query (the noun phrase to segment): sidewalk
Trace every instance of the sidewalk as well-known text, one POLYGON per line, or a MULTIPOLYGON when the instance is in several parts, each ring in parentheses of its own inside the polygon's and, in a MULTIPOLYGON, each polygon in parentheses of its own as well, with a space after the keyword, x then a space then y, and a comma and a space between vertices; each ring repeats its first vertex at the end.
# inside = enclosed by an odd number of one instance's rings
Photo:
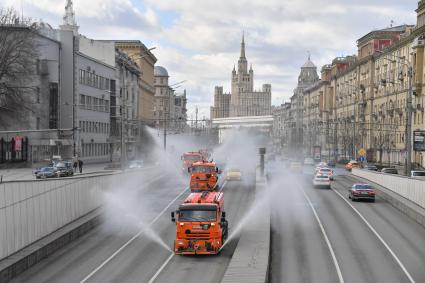
MULTIPOLYGON (((33 172, 36 168, 20 168, 18 169, 14 168, 12 169, 0 169, 0 178, 2 178, 2 181, 25 180, 35 180, 35 176, 34 176, 33 172)), ((76 176, 98 172, 104 171, 105 166, 110 163, 104 163, 100 164, 88 164, 83 166, 83 172, 81 175, 79 172, 77 167, 77 172, 74 173, 74 176, 76 176)))

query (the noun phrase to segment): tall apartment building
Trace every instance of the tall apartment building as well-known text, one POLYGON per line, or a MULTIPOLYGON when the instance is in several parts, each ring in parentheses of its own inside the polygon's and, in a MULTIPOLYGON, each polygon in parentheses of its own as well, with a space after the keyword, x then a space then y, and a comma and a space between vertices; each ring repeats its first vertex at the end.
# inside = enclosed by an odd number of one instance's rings
POLYGON ((223 87, 219 86, 215 86, 214 97, 214 106, 211 107, 210 111, 210 115, 211 119, 217 118, 221 118, 230 117, 230 106, 231 94, 229 93, 223 93, 223 87))
POLYGON ((254 72, 251 65, 248 72, 248 62, 245 53, 245 43, 243 35, 241 44, 240 57, 238 61, 238 69, 233 68, 231 76, 231 87, 230 100, 228 104, 228 94, 223 92, 222 87, 216 87, 214 95, 214 105, 210 110, 210 114, 211 118, 217 118, 243 116, 258 116, 271 115, 271 84, 263 84, 262 90, 254 90, 254 72))
POLYGON ((173 88, 169 86, 169 75, 167 70, 161 66, 155 66, 155 97, 154 116, 156 127, 161 128, 167 127, 168 131, 178 133, 183 132, 186 127, 187 117, 187 101, 186 90, 181 94, 176 94, 173 88))
POLYGON ((155 120, 154 119, 155 87, 154 74, 154 66, 157 60, 154 54, 139 40, 115 40, 115 46, 128 54, 130 58, 136 62, 140 70, 139 81, 138 119, 145 125, 153 125, 155 120))

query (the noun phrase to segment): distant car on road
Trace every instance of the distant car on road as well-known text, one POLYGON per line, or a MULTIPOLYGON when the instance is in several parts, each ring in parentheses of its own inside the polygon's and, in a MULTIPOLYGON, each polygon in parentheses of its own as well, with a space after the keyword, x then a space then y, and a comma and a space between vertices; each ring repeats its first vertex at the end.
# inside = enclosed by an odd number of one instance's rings
POLYGON ((57 164, 53 167, 56 169, 56 173, 58 177, 64 177, 73 176, 74 173, 73 168, 73 163, 70 161, 63 161, 56 163, 57 164))
POLYGON ((226 173, 226 180, 241 180, 241 171, 239 169, 233 168, 232 169, 228 169, 226 173))
POLYGON ((50 178, 54 178, 58 176, 56 168, 52 167, 44 167, 40 169, 36 175, 36 178, 39 179, 50 178))
POLYGON ((313 180, 313 186, 316 187, 326 187, 330 188, 331 184, 331 180, 329 176, 326 175, 316 174, 313 180))
POLYGON ((396 168, 382 168, 381 171, 381 173, 390 174, 398 174, 398 172, 396 168))
POLYGON ((313 159, 308 157, 309 158, 305 158, 304 161, 304 165, 314 165, 314 160, 313 159))
POLYGON ((351 171, 354 168, 359 168, 361 167, 360 163, 355 160, 353 160, 349 161, 345 166, 345 168, 347 171, 351 171))
POLYGON ((373 165, 367 165, 363 168, 370 171, 378 171, 378 170, 377 166, 373 165))
POLYGON ((129 163, 129 169, 138 169, 143 168, 144 164, 144 161, 142 160, 134 160, 129 163))
POLYGON ((327 167, 321 167, 323 168, 318 168, 318 170, 316 170, 316 175, 322 175, 329 176, 330 180, 333 180, 334 173, 333 170, 327 167))
POLYGON ((316 167, 326 167, 329 165, 325 162, 319 162, 316 167))
POLYGON ((414 178, 421 179, 425 179, 425 171, 417 170, 412 170, 411 173, 411 177, 414 178))
POLYGON ((353 184, 351 188, 349 190, 349 194, 348 198, 352 200, 352 201, 364 199, 362 200, 369 200, 373 202, 375 201, 375 192, 373 188, 368 184, 353 184))

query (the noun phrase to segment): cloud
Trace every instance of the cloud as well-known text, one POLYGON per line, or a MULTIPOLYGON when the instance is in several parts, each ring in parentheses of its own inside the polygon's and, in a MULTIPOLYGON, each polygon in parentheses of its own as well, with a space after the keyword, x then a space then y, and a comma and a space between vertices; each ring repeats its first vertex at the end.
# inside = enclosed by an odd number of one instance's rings
MULTIPOLYGON (((388 27, 392 19, 394 24, 415 23, 415 9, 418 2, 411 0, 406 1, 388 0, 371 1, 361 0, 318 0, 314 1, 304 0, 237 1, 205 0, 201 2, 193 0, 169 1, 165 0, 151 0, 146 1, 160 10, 175 12, 178 16, 173 25, 163 31, 162 36, 174 45, 186 50, 190 50, 190 57, 186 57, 189 61, 184 65, 168 68, 171 76, 181 73, 196 79, 202 87, 195 89, 200 92, 205 88, 206 93, 196 93, 197 98, 191 101, 211 101, 215 83, 223 85, 225 89, 230 90, 230 74, 233 64, 237 62, 241 33, 245 29, 247 46, 247 55, 249 62, 254 64, 254 68, 257 88, 266 82, 271 82, 273 89, 273 103, 280 103, 291 96, 296 84, 300 66, 305 62, 307 51, 311 51, 313 60, 319 68, 324 64, 330 63, 333 57, 356 54, 356 39, 372 30, 388 27), (194 67, 193 64, 201 64, 202 68, 194 67)), ((161 64, 163 59, 159 56, 161 64)))
MULTIPOLYGON (((80 26, 80 32, 89 37, 103 39, 139 39, 149 46, 157 46, 155 53, 158 59, 158 64, 167 68, 172 82, 187 80, 181 88, 186 87, 190 106, 189 115, 194 115, 195 105, 199 106, 200 116, 209 116, 209 107, 213 101, 214 85, 222 85, 226 91, 230 90, 230 73, 239 56, 241 33, 245 31, 247 47, 247 58, 254 67, 256 88, 260 88, 262 83, 271 83, 273 103, 280 103, 290 97, 296 85, 300 67, 305 61, 309 50, 312 55, 312 59, 319 69, 324 64, 330 63, 334 57, 357 53, 356 40, 372 30, 388 27, 393 19, 394 25, 405 24, 415 24, 416 20, 415 10, 417 6, 416 0, 286 0, 181 0, 177 1, 163 0, 74 0, 77 21, 80 26)), ((34 18, 42 18, 48 21, 54 26, 61 23, 66 1, 46 0, 24 0, 24 12, 34 18)), ((5 6, 13 5, 19 9, 19 1, 3 0, 5 6)))

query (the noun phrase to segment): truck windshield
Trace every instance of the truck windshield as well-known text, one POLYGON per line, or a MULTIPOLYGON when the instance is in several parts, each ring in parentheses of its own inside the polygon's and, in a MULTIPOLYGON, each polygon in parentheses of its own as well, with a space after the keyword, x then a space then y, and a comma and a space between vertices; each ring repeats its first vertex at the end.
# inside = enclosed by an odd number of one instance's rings
POLYGON ((207 173, 211 173, 215 172, 215 167, 213 166, 193 166, 192 168, 192 172, 198 172, 207 173))
POLYGON ((184 160, 196 161, 200 161, 201 159, 201 157, 197 155, 184 155, 184 160))
POLYGON ((203 221, 215 221, 216 219, 216 211, 214 210, 180 210, 179 217, 179 221, 196 221, 194 222, 203 221))

